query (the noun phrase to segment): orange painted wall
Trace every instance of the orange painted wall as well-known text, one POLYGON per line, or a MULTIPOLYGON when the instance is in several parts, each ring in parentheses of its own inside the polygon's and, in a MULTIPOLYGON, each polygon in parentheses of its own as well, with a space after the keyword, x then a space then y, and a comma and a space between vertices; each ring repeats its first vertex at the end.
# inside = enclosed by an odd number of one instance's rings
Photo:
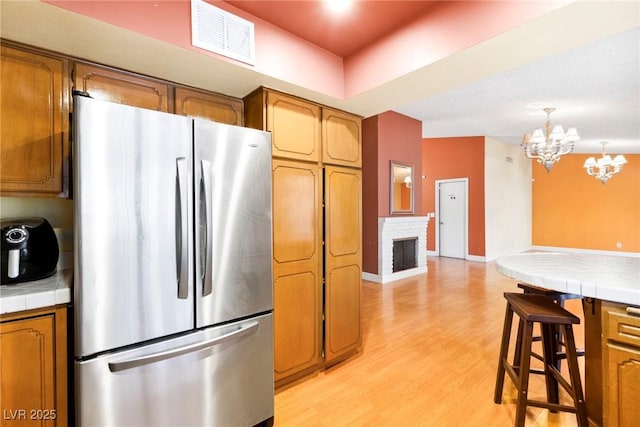
MULTIPOLYGON (((423 139, 422 166, 422 175, 426 176, 422 186, 422 212, 435 212, 435 180, 469 177, 468 235, 468 255, 485 256, 485 230, 484 155, 485 137, 477 137, 433 138, 423 139)), ((427 235, 427 250, 435 250, 435 220, 429 220, 427 235)))
POLYGON ((586 154, 572 154, 561 158, 553 167, 549 173, 535 161, 533 165, 532 214, 532 245, 537 246, 548 246, 613 251, 640 252, 640 155, 625 155, 628 162, 620 173, 616 175, 604 186, 593 177, 587 175, 582 166, 587 157, 594 156, 586 154), (623 243, 621 248, 615 247, 618 242, 623 243))
POLYGON ((375 274, 378 274, 378 210, 380 194, 378 189, 380 180, 384 178, 379 175, 379 162, 378 141, 379 137, 378 126, 378 115, 362 121, 362 200, 363 209, 362 220, 363 224, 362 227, 363 251, 362 253, 363 271, 375 274))
POLYGON ((378 217, 390 217, 390 161, 396 161, 414 166, 414 215, 422 215, 421 182, 418 178, 421 169, 422 153, 421 122, 417 120, 392 111, 384 113, 364 119, 362 127, 363 160, 362 165, 363 187, 362 201, 363 207, 363 272, 378 274, 378 217))

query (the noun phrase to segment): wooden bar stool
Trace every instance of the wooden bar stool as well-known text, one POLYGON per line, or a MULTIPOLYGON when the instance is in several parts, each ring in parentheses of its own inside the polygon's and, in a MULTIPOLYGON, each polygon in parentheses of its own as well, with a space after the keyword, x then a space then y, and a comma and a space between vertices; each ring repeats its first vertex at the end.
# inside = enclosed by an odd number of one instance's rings
POLYGON ((494 397, 494 402, 500 404, 502 399, 505 371, 517 387, 518 393, 515 426, 524 426, 527 405, 545 408, 555 411, 571 412, 576 414, 579 427, 587 427, 586 408, 583 395, 572 325, 580 322, 577 317, 560 306, 546 296, 534 294, 504 293, 507 302, 494 397), (542 333, 544 375, 546 382, 547 402, 528 399, 528 390, 532 341, 534 323, 539 323, 542 333), (523 325, 520 360, 512 365, 508 360, 509 344, 514 313, 518 315, 523 325), (569 382, 564 378, 556 366, 557 360, 553 336, 555 328, 559 328, 565 339, 566 358, 569 370, 569 382), (574 401, 573 406, 559 404, 558 388, 554 384, 560 384, 574 401))
MULTIPOLYGON (((524 283, 518 283, 518 288, 523 289, 525 294, 532 294, 543 295, 549 298, 563 308, 565 300, 578 299, 582 299, 582 295, 570 294, 556 291, 524 283)), ((561 333, 559 329, 555 327, 554 336, 555 340, 553 346, 556 350, 556 366, 559 371, 561 368, 561 360, 566 359, 566 351, 564 350, 565 344, 561 333)), ((519 325, 517 339, 514 354, 514 365, 518 362, 521 354, 523 324, 522 320, 519 325)), ((576 349, 578 357, 584 356, 584 349, 576 349)), ((538 360, 542 360, 542 356, 532 351, 532 356, 537 358, 538 360)), ((541 341, 542 336, 534 336, 533 341, 541 341)))

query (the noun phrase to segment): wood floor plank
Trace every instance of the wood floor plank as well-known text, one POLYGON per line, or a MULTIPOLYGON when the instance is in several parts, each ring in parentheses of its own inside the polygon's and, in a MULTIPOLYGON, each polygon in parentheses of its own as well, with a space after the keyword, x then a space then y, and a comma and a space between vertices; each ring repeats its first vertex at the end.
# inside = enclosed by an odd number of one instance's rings
MULTIPOLYGON (((429 257, 427 274, 380 285, 364 280, 362 293, 363 343, 357 355, 325 371, 276 391, 275 406, 275 423, 277 427, 304 426, 512 426, 515 415, 515 387, 506 379, 502 405, 493 404, 493 393, 505 304, 503 293, 507 291, 519 292, 514 280, 504 277, 495 270, 495 263, 472 262, 449 258, 429 257)), ((527 413, 527 426, 577 426, 575 415, 563 413, 551 413, 546 409, 530 408, 527 413)), ((529 394, 531 398, 545 398, 545 389, 542 377, 532 376, 529 394)), ((568 301, 564 306, 582 319, 580 301, 568 301)), ((581 344, 583 338, 581 325, 576 328, 576 341, 581 344)), ((584 366, 581 360, 580 370, 584 374, 584 366)))

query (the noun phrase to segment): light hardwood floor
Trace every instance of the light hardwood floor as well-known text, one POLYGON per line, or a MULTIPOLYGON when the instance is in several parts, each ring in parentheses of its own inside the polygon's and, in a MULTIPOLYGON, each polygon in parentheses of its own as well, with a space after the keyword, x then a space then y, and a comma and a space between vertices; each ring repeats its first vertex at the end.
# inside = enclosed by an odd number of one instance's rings
MULTIPOLYGON (((506 378, 502 405, 493 404, 495 377, 505 305, 504 291, 520 292, 515 281, 498 274, 493 263, 470 262, 456 259, 428 257, 428 274, 384 284, 363 281, 362 305, 363 343, 358 355, 328 370, 276 391, 275 404, 275 423, 277 427, 298 426, 512 426, 515 414, 515 387, 506 378)), ((550 413, 546 409, 528 408, 527 426, 577 426, 574 414, 550 413)), ((540 376, 532 375, 530 382, 529 398, 544 398, 544 382, 540 376)), ((578 300, 567 302, 566 308, 582 318, 582 309, 578 300)), ((579 344, 583 342, 582 324, 576 328, 576 338, 579 344)), ((570 403, 564 395, 563 402, 570 403)))

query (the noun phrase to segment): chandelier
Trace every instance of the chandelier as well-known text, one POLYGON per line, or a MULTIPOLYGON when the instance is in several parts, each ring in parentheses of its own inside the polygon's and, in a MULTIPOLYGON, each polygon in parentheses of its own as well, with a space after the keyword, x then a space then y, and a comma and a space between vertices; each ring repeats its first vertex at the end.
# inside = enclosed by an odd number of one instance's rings
POLYGON ((521 145, 523 148, 526 156, 531 159, 535 159, 544 166, 548 173, 554 163, 560 159, 560 156, 570 153, 573 149, 574 143, 578 141, 580 138, 575 128, 571 128, 565 133, 561 125, 557 125, 551 128, 550 115, 556 108, 545 108, 543 111, 547 114, 547 118, 544 131, 540 128, 535 129, 532 134, 526 134, 521 145))
POLYGON ((583 166, 585 168, 588 175, 593 176, 604 184, 615 174, 621 172, 623 165, 628 163, 623 155, 617 155, 613 159, 608 155, 605 154, 605 147, 607 142, 602 141, 602 157, 596 160, 594 157, 589 157, 585 162, 583 166))

